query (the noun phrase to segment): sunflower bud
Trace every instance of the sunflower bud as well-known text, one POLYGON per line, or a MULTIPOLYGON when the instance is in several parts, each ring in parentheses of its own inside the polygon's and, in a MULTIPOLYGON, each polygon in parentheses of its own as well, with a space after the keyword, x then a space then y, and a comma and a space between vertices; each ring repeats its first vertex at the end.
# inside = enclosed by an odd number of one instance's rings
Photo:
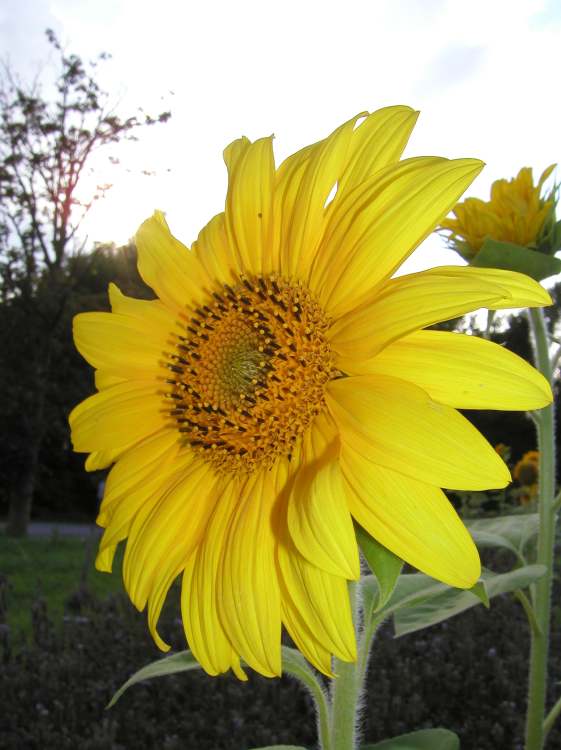
POLYGON ((468 198, 453 209, 454 218, 445 219, 439 228, 448 232, 447 239, 449 248, 455 250, 470 264, 478 267, 497 268, 522 272, 540 281, 561 271, 561 260, 553 256, 561 247, 561 222, 556 219, 559 185, 555 184, 549 191, 542 195, 542 189, 556 165, 552 164, 544 171, 536 185, 534 185, 531 168, 524 166, 512 180, 501 179, 494 182, 491 189, 491 198, 488 202, 475 198, 468 198))

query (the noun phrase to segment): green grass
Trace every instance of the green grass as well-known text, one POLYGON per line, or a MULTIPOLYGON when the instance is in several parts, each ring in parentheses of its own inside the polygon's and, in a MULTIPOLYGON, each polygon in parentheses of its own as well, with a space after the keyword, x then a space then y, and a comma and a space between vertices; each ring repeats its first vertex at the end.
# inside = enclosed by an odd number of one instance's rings
POLYGON ((121 555, 117 554, 112 575, 95 571, 94 562, 98 539, 83 540, 65 537, 14 539, 0 533, 0 574, 8 578, 7 603, 7 621, 14 636, 21 632, 28 636, 31 630, 31 608, 39 596, 46 600, 49 616, 56 625, 60 624, 65 610, 65 603, 70 596, 78 591, 84 578, 91 593, 102 598, 123 590, 121 575, 121 555))

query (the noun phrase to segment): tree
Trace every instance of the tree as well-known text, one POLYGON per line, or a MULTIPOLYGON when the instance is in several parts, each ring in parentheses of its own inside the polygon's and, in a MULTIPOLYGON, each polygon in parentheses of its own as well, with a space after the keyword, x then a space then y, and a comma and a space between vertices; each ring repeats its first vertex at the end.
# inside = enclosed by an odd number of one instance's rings
POLYGON ((78 200, 78 188, 94 155, 111 144, 135 139, 139 127, 168 121, 169 111, 154 118, 146 115, 121 118, 110 109, 108 94, 100 89, 94 78, 97 63, 109 57, 103 53, 88 68, 79 56, 65 53, 53 32, 47 31, 48 40, 56 51, 59 65, 53 101, 46 97, 38 83, 28 85, 21 83, 6 65, 0 78, 0 409, 3 416, 3 464, 0 469, 7 480, 9 500, 8 534, 25 535, 31 511, 40 451, 46 428, 46 399, 56 363, 53 359, 66 317, 68 301, 81 273, 87 273, 89 264, 71 265, 70 260, 82 254, 85 245, 79 230, 94 201, 103 196, 109 185, 99 185, 86 202, 78 200))
MULTIPOLYGON (((92 369, 77 352, 72 339, 72 318, 78 312, 109 309, 107 290, 109 282, 113 281, 125 294, 139 298, 153 298, 153 293, 142 281, 136 267, 136 248, 130 242, 127 246, 97 245, 91 253, 71 257, 67 262, 66 273, 72 281, 71 289, 57 333, 52 342, 52 366, 46 385, 44 423, 45 427, 39 455, 33 503, 34 512, 90 520, 97 510, 97 485, 103 474, 96 472, 92 474, 84 471, 84 455, 73 453, 69 438, 68 413, 78 403, 92 393, 94 386, 92 369)), ((0 466, 0 487, 10 486, 5 474, 18 464, 20 438, 18 421, 14 420, 11 425, 0 434, 0 454, 8 460, 0 466)), ((5 504, 0 497, 0 509, 5 504)))

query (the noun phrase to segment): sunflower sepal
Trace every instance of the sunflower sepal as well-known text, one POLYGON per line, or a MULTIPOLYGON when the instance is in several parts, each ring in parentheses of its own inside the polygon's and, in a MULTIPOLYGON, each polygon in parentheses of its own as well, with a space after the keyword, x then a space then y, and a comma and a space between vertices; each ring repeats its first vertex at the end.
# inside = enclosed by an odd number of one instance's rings
POLYGON ((370 613, 376 613, 387 604, 395 588, 403 567, 403 561, 374 538, 361 526, 355 521, 354 525, 357 541, 368 567, 376 578, 377 586, 374 596, 369 604, 370 613))
POLYGON ((484 242, 482 248, 471 260, 470 264, 475 267, 486 268, 496 268, 523 273, 539 282, 561 272, 561 259, 544 253, 528 247, 487 238, 484 242))
POLYGON ((479 579, 468 591, 476 596, 480 601, 486 609, 490 609, 490 602, 489 593, 487 589, 485 580, 479 579))
POLYGON ((551 215, 545 222, 537 242, 537 249, 542 253, 549 255, 553 255, 561 249, 561 220, 556 221, 555 212, 555 206, 552 206, 551 215))

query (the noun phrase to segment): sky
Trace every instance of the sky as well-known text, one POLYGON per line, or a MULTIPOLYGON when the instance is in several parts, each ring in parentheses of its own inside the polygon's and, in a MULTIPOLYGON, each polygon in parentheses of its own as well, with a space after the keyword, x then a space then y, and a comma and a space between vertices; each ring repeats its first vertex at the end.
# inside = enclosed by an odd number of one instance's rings
MULTIPOLYGON (((241 134, 252 139, 274 133, 277 163, 292 152, 329 134, 339 124, 360 112, 394 104, 407 104, 422 112, 405 154, 482 158, 487 166, 467 193, 487 199, 492 180, 514 176, 521 166, 532 166, 537 176, 548 164, 561 161, 561 135, 558 88, 561 41, 561 0, 292 0, 273 2, 266 0, 158 0, 3 0, 0 10, 0 54, 24 80, 54 70, 54 60, 43 31, 52 27, 67 50, 89 59, 106 50, 113 58, 99 68, 98 80, 122 115, 134 113, 139 106, 153 114, 171 108, 171 121, 139 132, 140 142, 115 149, 93 163, 95 172, 82 187, 85 196, 95 182, 112 181, 113 189, 93 208, 86 225, 89 241, 125 242, 156 207, 165 211, 173 232, 189 245, 209 219, 223 208, 227 180, 221 150, 241 134), (109 170, 107 157, 118 156, 121 166, 109 170)), ((416 253, 410 269, 461 261, 443 248, 443 239, 432 235, 416 253)))

